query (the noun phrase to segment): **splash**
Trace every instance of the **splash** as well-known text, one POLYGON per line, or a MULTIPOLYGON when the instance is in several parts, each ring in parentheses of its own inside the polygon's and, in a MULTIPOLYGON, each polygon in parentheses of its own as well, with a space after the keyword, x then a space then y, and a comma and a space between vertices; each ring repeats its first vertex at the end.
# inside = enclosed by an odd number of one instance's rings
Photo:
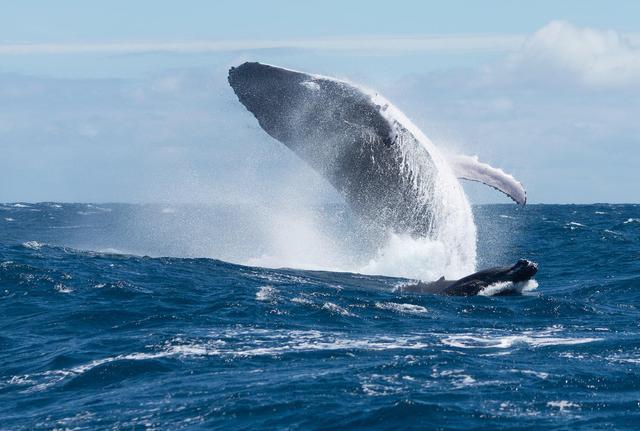
POLYGON ((407 235, 391 234, 389 239, 363 267, 358 271, 367 274, 414 278, 424 280, 434 280, 445 274, 447 278, 456 278, 448 274, 456 274, 462 270, 459 262, 452 263, 452 255, 446 248, 444 242, 426 238, 413 238, 407 235))
POLYGON ((379 249, 376 254, 360 271, 366 273, 434 280, 442 276, 449 278, 459 278, 475 271, 476 261, 476 229, 470 205, 462 187, 445 157, 424 133, 408 119, 404 113, 380 95, 365 90, 376 104, 386 107, 383 114, 392 125, 399 138, 397 142, 402 156, 402 164, 406 177, 414 182, 413 187, 416 191, 418 198, 426 202, 433 212, 428 233, 425 237, 416 238, 408 235, 400 235, 390 232, 387 243, 379 249))
POLYGON ((476 229, 471 208, 463 189, 444 155, 404 114, 387 100, 362 87, 376 105, 385 106, 384 115, 397 136, 398 162, 409 186, 415 191, 416 207, 429 207, 431 212, 427 215, 416 212, 413 217, 423 217, 428 227, 424 236, 397 233, 392 228, 387 231, 361 232, 345 237, 344 231, 359 231, 352 221, 339 221, 348 225, 344 230, 331 229, 330 225, 337 222, 333 216, 313 211, 315 193, 308 193, 313 187, 301 178, 293 180, 297 187, 283 191, 282 199, 268 211, 260 222, 268 247, 259 255, 246 259, 242 263, 258 266, 281 267, 355 272, 367 274, 403 277, 430 281, 444 276, 451 279, 459 278, 474 272, 476 264, 476 229))
MULTIPOLYGON (((414 178, 418 174, 424 177, 428 174, 429 190, 421 189, 422 184, 416 183, 422 199, 429 199, 429 206, 433 209, 428 235, 421 237, 395 233, 392 229, 386 232, 371 231, 371 226, 361 226, 353 219, 337 217, 332 211, 324 212, 313 204, 313 193, 307 194, 304 200, 296 190, 288 190, 277 204, 256 214, 260 218, 255 222, 263 236, 258 242, 263 244, 260 254, 243 259, 239 263, 265 267, 283 267, 348 272, 401 277, 431 281, 444 276, 449 279, 460 278, 476 271, 476 229, 470 205, 462 188, 445 160, 431 142, 423 134, 420 142, 425 142, 436 169, 430 172, 421 172, 425 167, 415 163, 416 158, 409 155, 410 148, 404 148, 407 177, 414 178)), ((308 189, 310 185, 302 181, 296 181, 299 189, 308 189)))

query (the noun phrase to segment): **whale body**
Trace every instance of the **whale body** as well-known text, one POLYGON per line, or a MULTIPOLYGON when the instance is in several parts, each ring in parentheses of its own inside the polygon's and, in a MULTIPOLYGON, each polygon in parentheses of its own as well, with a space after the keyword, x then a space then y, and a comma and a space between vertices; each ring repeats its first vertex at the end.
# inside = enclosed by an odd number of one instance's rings
POLYGON ((416 284, 404 286, 399 289, 403 292, 426 293, 453 296, 471 296, 476 295, 486 288, 497 283, 511 282, 515 284, 527 281, 533 278, 537 272, 538 268, 537 264, 525 259, 521 259, 515 265, 508 267, 496 267, 477 272, 458 280, 445 280, 444 277, 434 282, 420 282, 416 284))
MULTIPOLYGON (((456 177, 482 182, 503 192, 520 204, 526 203, 526 192, 514 178, 471 157, 460 156, 447 160, 418 128, 388 101, 376 93, 339 79, 304 73, 260 63, 250 62, 229 69, 228 81, 242 104, 256 117, 260 126, 271 136, 284 144, 324 177, 339 192, 354 211, 368 221, 399 234, 407 234, 413 237, 433 237, 438 224, 453 223, 453 218, 463 216, 473 223, 470 207, 456 177), (452 199, 465 204, 456 206, 451 204, 452 199)), ((474 229, 464 232, 459 235, 476 235, 474 229)))

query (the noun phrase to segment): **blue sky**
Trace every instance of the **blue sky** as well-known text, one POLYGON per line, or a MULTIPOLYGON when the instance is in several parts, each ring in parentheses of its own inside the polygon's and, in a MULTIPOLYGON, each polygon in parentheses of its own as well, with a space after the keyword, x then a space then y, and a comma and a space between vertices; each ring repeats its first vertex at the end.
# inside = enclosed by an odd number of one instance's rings
POLYGON ((395 35, 481 33, 531 33, 552 20, 568 20, 579 26, 592 26, 630 32, 637 30, 640 5, 634 1, 615 1, 609 2, 580 0, 521 2, 508 0, 479 2, 454 0, 444 1, 354 1, 326 0, 319 2, 304 2, 291 0, 249 1, 242 2, 225 0, 207 1, 124 1, 96 2, 59 0, 54 2, 24 0, 17 2, 5 2, 0 19, 1 37, 4 42, 99 42, 110 41, 169 40, 278 38, 359 35, 395 35))
MULTIPOLYGON (((226 69, 243 61, 256 60, 350 79, 376 89, 402 109, 438 146, 474 155, 515 175, 525 184, 532 202, 640 202, 636 172, 640 162, 640 57, 640 2, 550 1, 524 2, 505 1, 389 2, 210 1, 152 2, 21 1, 4 3, 0 24, 0 201, 148 201, 245 202, 271 198, 301 182, 326 199, 336 198, 328 185, 285 149, 265 135, 237 101, 226 83, 226 69)), ((474 202, 504 202, 504 198, 480 186, 470 184, 467 188, 474 202)))

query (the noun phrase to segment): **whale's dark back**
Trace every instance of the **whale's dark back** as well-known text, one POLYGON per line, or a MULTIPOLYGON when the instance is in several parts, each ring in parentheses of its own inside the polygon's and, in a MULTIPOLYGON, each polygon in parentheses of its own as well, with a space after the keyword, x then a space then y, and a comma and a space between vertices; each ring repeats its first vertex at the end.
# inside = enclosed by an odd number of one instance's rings
POLYGON ((538 265, 531 261, 525 259, 521 259, 511 266, 489 268, 472 274, 457 280, 445 280, 444 277, 434 282, 422 282, 412 285, 404 286, 401 290, 409 292, 437 294, 455 296, 471 296, 476 295, 485 288, 493 284, 503 282, 508 282, 517 283, 527 281, 534 277, 538 270, 538 265))

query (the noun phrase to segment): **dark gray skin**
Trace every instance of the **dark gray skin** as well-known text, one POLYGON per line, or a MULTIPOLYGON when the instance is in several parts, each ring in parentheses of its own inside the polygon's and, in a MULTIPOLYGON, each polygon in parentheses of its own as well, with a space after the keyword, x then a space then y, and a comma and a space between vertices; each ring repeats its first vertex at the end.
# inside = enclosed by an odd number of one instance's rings
POLYGON ((497 267, 484 270, 478 272, 457 280, 445 280, 444 277, 434 282, 420 282, 414 285, 405 286, 400 289, 402 292, 425 293, 453 296, 471 296, 476 295, 483 289, 490 285, 500 282, 511 282, 515 283, 527 281, 534 277, 538 269, 537 263, 524 259, 520 259, 517 263, 510 267, 497 267))
POLYGON ((429 152, 400 124, 384 117, 387 106, 376 105, 368 94, 346 82, 289 70, 264 64, 248 62, 230 69, 228 80, 239 100, 256 118, 263 129, 271 136, 284 144, 324 177, 344 198, 347 203, 361 218, 384 231, 390 229, 416 237, 427 237, 430 233, 435 203, 423 198, 432 194, 433 183, 429 174, 437 172, 429 152), (424 172, 420 175, 407 169, 403 162, 402 146, 415 149, 424 172))

